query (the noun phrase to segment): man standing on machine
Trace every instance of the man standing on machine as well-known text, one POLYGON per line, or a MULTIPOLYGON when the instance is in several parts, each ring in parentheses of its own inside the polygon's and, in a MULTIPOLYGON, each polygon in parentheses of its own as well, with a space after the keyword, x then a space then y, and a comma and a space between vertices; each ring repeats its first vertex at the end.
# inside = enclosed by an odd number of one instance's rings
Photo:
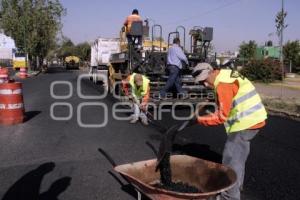
MULTIPOLYGON (((131 12, 133 13, 127 17, 124 23, 125 28, 126 28, 125 32, 126 32, 127 39, 129 44, 132 44, 134 42, 132 36, 130 35, 131 27, 133 22, 142 22, 142 18, 141 18, 137 9, 135 9, 131 12)), ((139 45, 141 41, 141 38, 138 38, 139 42, 138 40, 139 45)))

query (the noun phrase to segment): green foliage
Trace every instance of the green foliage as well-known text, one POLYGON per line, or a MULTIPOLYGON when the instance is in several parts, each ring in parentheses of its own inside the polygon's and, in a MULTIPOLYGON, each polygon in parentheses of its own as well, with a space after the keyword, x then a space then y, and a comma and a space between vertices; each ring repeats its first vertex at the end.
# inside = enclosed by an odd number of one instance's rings
POLYGON ((75 55, 75 46, 71 40, 69 38, 63 37, 62 43, 60 44, 59 45, 58 49, 56 51, 58 59, 59 58, 63 60, 64 58, 68 56, 75 55))
POLYGON ((239 46, 239 56, 243 59, 249 60, 254 58, 255 56, 257 45, 255 41, 254 40, 250 40, 248 43, 244 42, 239 46))
POLYGON ((276 80, 281 80, 282 76, 281 75, 281 66, 279 61, 278 60, 270 59, 266 59, 264 60, 252 60, 241 70, 241 74, 242 74, 250 80, 256 80, 264 82, 272 82, 276 80))
POLYGON ((283 11, 278 12, 276 16, 275 21, 277 33, 278 36, 280 36, 281 32, 281 30, 285 29, 288 25, 285 24, 285 19, 287 15, 287 12, 286 12, 282 10, 283 11))
POLYGON ((0 27, 4 30, 5 34, 12 37, 15 41, 16 45, 20 50, 29 54, 29 58, 37 57, 44 58, 51 49, 55 48, 56 42, 56 34, 60 31, 61 27, 61 17, 65 14, 65 10, 58 0, 2 0, 0 7, 2 19, 1 20, 0 27))
POLYGON ((84 61, 88 61, 90 59, 91 49, 90 44, 86 42, 75 45, 74 44, 69 38, 65 37, 63 37, 63 40, 56 52, 58 58, 63 59, 68 56, 76 56, 80 58, 80 59, 84 61))
POLYGON ((299 40, 295 40, 297 41, 289 41, 284 45, 283 50, 284 57, 286 65, 287 63, 288 65, 291 60, 293 65, 293 70, 300 66, 300 44, 299 40))
POLYGON ((298 72, 299 74, 300 70, 300 55, 299 55, 296 60, 295 63, 295 68, 296 72, 298 72))
POLYGON ((76 54, 81 60, 88 61, 90 59, 91 53, 91 47, 89 43, 85 42, 83 43, 79 43, 81 44, 76 45, 76 53, 78 54, 76 54))

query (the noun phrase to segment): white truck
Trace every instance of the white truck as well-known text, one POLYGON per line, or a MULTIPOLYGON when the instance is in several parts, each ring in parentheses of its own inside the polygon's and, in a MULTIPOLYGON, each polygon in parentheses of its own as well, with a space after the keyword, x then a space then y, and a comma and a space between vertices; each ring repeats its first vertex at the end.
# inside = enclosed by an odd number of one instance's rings
POLYGON ((120 42, 119 38, 99 38, 95 40, 93 44, 91 44, 91 59, 89 72, 90 76, 90 80, 91 80, 95 83, 99 83, 97 82, 102 81, 105 88, 106 89, 108 89, 108 83, 103 80, 102 79, 100 75, 99 77, 100 74, 105 76, 108 77, 108 68, 110 57, 112 53, 119 53, 120 51, 120 42))

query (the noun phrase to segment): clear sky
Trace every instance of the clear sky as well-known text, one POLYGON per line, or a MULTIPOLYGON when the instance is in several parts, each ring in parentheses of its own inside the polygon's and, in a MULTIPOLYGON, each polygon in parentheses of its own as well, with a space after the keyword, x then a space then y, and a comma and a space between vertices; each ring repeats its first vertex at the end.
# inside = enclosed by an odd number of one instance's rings
MULTIPOLYGON (((61 2, 67 10, 67 14, 63 19, 63 34, 70 38, 76 43, 95 40, 98 36, 105 37, 118 37, 119 32, 126 16, 130 14, 134 8, 138 9, 143 19, 148 18, 152 19, 149 23, 156 23, 162 25, 165 38, 168 33, 174 31, 178 25, 182 25, 189 29, 194 26, 209 26, 214 28, 214 37, 213 44, 218 52, 229 50, 233 51, 238 49, 239 44, 243 41, 254 40, 261 44, 268 40, 273 40, 274 44, 279 43, 275 33, 272 37, 270 34, 276 32, 275 23, 275 17, 277 13, 281 8, 281 0, 75 0, 61 0, 61 2)), ((285 32, 285 41, 290 40, 300 39, 300 0, 285 0, 285 7, 288 13, 286 21, 289 25, 285 32)))

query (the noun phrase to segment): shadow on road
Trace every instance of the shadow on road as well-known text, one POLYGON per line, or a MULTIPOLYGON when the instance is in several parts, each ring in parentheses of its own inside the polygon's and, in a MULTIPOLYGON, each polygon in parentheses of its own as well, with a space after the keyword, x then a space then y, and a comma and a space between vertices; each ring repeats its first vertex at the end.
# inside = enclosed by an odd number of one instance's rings
POLYGON ((71 73, 71 71, 65 69, 64 67, 60 66, 52 66, 48 68, 47 67, 46 73, 71 73))
POLYGON ((41 111, 27 111, 29 112, 25 112, 25 121, 23 122, 26 122, 30 120, 41 113, 41 111))
POLYGON ((59 179, 53 183, 47 191, 43 193, 39 196, 39 200, 59 200, 58 197, 61 193, 62 193, 70 186, 72 177, 65 177, 60 179, 59 179))
POLYGON ((219 154, 211 150, 209 145, 201 144, 191 143, 189 144, 182 145, 178 144, 174 144, 173 147, 173 152, 177 152, 178 153, 187 155, 199 158, 206 160, 213 161, 213 162, 222 163, 222 155, 219 154))
POLYGON ((26 199, 31 200, 37 199, 48 200, 58 200, 58 195, 65 191, 70 184, 72 178, 68 177, 62 178, 56 181, 50 186, 49 190, 39 195, 41 183, 45 175, 51 172, 55 168, 55 163, 49 162, 50 163, 45 163, 41 165, 35 169, 29 172, 22 177, 15 183, 11 186, 5 194, 2 200, 22 200, 26 199))

